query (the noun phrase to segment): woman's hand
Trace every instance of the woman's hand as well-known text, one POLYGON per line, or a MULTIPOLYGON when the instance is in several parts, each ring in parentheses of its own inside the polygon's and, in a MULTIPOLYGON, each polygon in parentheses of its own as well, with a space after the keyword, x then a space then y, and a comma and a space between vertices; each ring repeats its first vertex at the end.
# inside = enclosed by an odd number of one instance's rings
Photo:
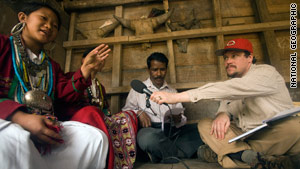
POLYGON ((62 136, 58 133, 51 129, 50 130, 51 126, 56 127, 60 124, 54 123, 48 119, 44 116, 40 115, 28 114, 21 111, 16 111, 11 118, 11 121, 18 124, 26 130, 30 132, 33 137, 36 138, 39 143, 45 144, 58 145, 62 143, 63 141, 62 136))
POLYGON ((107 46, 109 45, 101 44, 91 51, 85 58, 81 67, 81 71, 84 78, 87 79, 89 78, 92 72, 97 72, 101 69, 102 69, 105 63, 105 59, 110 55, 108 53, 112 50, 107 46))

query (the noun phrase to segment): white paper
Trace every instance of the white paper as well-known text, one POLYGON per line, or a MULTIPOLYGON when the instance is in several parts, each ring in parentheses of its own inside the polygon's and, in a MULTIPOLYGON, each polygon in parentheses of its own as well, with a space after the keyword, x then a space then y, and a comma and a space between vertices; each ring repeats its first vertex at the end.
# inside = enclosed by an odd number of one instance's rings
POLYGON ((273 117, 269 119, 263 121, 263 123, 269 123, 273 121, 275 121, 279 119, 281 119, 295 114, 299 112, 300 112, 300 107, 297 107, 283 111, 279 113, 273 117))
POLYGON ((230 143, 240 139, 251 134, 268 126, 268 123, 270 123, 277 120, 282 119, 286 117, 291 116, 295 114, 300 112, 300 107, 297 107, 283 111, 279 113, 273 117, 262 121, 262 125, 261 125, 250 130, 232 139, 228 141, 230 143))

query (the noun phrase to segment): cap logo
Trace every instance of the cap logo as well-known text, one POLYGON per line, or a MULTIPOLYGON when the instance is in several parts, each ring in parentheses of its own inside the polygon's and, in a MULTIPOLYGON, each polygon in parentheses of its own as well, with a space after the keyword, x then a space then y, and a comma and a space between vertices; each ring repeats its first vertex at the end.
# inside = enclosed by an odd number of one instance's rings
POLYGON ((235 45, 235 41, 233 40, 232 40, 228 42, 227 45, 227 46, 231 46, 235 45))

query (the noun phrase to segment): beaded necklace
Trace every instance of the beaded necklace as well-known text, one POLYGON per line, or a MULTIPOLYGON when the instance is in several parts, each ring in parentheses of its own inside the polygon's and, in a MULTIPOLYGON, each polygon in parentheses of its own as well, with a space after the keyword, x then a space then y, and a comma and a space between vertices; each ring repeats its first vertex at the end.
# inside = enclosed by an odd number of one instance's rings
POLYGON ((12 36, 10 37, 10 41, 12 53, 12 58, 14 70, 18 80, 21 83, 17 87, 16 96, 17 94, 17 99, 19 103, 23 103, 23 97, 25 93, 31 90, 38 88, 47 93, 48 96, 50 96, 52 91, 53 85, 53 77, 52 66, 50 61, 44 51, 42 49, 41 54, 41 64, 36 64, 28 57, 24 47, 21 41, 20 34, 25 25, 21 23, 15 26, 12 30, 12 36), (35 86, 30 77, 31 76, 40 78, 35 86))
POLYGON ((101 84, 100 83, 97 78, 94 78, 92 81, 92 85, 87 88, 88 94, 89 95, 91 104, 95 105, 100 107, 101 110, 103 110, 104 104, 104 97, 101 84))
MULTIPOLYGON (((41 76, 37 76, 39 79, 37 85, 34 85, 32 81, 29 76, 29 74, 30 76, 32 71, 28 71, 28 67, 29 68, 20 56, 20 53, 18 52, 18 48, 14 43, 13 37, 11 35, 10 39, 12 51, 12 58, 14 70, 17 77, 20 83, 20 86, 22 90, 22 93, 27 92, 31 89, 38 87, 39 87, 44 91, 50 96, 52 91, 53 85, 53 77, 52 66, 50 61, 47 57, 47 56, 43 51, 41 52, 42 58, 42 63, 48 62, 47 63, 47 68, 46 73, 41 76)), ((35 75, 38 75, 40 73, 35 73, 35 75)), ((21 101, 22 103, 22 100, 18 100, 21 101)), ((39 66, 36 64, 35 64, 35 65, 39 66)))

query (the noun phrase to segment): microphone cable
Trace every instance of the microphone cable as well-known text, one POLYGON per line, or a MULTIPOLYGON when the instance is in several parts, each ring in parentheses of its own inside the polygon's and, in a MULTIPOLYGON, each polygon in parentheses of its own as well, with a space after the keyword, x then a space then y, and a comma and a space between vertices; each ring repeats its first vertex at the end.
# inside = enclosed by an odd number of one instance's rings
MULTIPOLYGON (((169 108, 170 112, 170 127, 168 135, 168 139, 170 139, 171 141, 172 125, 175 124, 173 119, 173 115, 171 107, 170 107, 168 103, 167 105, 165 102, 164 106, 165 105, 169 108)), ((172 159, 176 160, 184 165, 186 169, 190 169, 186 163, 182 160, 177 157, 176 158, 172 152, 172 156, 161 159, 164 160, 172 159)), ((157 115, 153 110, 151 107, 151 105, 149 99, 150 98, 147 94, 146 103, 146 108, 150 108, 151 112, 152 110, 153 115, 157 116, 157 115)), ((173 143, 172 147, 175 146, 177 145, 175 144, 179 136, 180 135, 177 135, 173 143)), ((174 132, 174 136, 179 133, 180 133, 180 131, 175 133, 174 132)), ((173 165, 172 163, 172 167, 173 169, 173 165)))
MULTIPOLYGON (((170 123, 170 129, 168 135, 168 137, 171 141, 171 135, 172 131, 171 133, 172 129, 172 124, 174 123, 172 114, 172 110, 169 105, 168 103, 167 106, 169 108, 170 112, 170 118, 171 116, 170 123)), ((181 163, 185 166, 186 169, 190 169, 188 165, 182 160, 177 157, 176 158, 173 154, 171 157, 167 157, 163 159, 165 160, 170 159, 174 159, 181 163)), ((178 134, 174 140, 172 147, 175 146, 177 145, 175 144, 179 136, 178 134)), ((173 164, 172 163, 172 167, 171 169, 173 168, 173 164)), ((177 132, 175 133, 173 134, 175 135, 177 132)), ((178 132, 179 134, 180 132, 180 131, 178 132)))
POLYGON ((168 103, 167 106, 169 108, 170 112, 170 118, 171 116, 170 121, 170 129, 168 134, 168 138, 171 139, 170 137, 171 135, 172 127, 173 119, 172 115, 172 111, 168 103))

